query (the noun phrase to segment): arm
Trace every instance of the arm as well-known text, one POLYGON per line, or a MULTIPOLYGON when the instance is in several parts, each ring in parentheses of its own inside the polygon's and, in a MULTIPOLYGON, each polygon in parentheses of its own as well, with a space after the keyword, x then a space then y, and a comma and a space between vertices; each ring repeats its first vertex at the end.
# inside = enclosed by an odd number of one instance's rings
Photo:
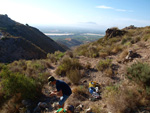
POLYGON ((57 96, 62 96, 63 94, 62 95, 62 90, 58 91, 55 91, 50 94, 50 98, 51 97, 56 95, 57 96))
POLYGON ((63 94, 61 89, 58 93, 57 91, 57 96, 62 96, 63 94))

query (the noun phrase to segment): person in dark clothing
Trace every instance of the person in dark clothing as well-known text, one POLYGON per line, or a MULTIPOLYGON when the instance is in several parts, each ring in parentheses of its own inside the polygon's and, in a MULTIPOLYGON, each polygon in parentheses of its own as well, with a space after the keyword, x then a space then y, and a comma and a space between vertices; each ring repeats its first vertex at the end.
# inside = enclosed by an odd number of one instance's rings
POLYGON ((51 85, 56 85, 56 89, 58 90, 52 92, 50 95, 51 97, 57 95, 55 96, 60 96, 60 100, 58 106, 59 108, 63 108, 64 106, 64 104, 65 102, 72 93, 72 91, 68 84, 67 85, 64 81, 58 80, 57 80, 52 76, 51 75, 48 79, 48 84, 51 85))

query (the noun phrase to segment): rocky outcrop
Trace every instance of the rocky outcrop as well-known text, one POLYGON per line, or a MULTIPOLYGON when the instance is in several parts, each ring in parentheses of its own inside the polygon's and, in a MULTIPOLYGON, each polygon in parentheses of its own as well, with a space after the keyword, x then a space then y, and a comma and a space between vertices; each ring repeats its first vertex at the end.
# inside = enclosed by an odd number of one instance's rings
POLYGON ((118 36, 121 36, 125 34, 126 32, 127 31, 116 29, 118 28, 111 28, 106 30, 106 34, 105 37, 109 39, 110 38, 118 36))

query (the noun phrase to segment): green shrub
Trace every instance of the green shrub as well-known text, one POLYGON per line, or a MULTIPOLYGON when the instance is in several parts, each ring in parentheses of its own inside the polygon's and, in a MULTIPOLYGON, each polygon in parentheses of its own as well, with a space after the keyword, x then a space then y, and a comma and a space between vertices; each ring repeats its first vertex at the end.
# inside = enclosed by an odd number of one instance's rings
POLYGON ((18 72, 24 74, 22 75, 26 75, 26 76, 34 78, 35 80, 41 83, 43 83, 47 81, 47 74, 45 74, 48 67, 49 69, 51 66, 51 64, 49 60, 42 59, 40 60, 34 60, 30 61, 32 60, 27 61, 23 60, 15 61, 12 63, 8 65, 9 69, 10 70, 14 73, 18 72))
POLYGON ((150 65, 146 63, 137 62, 139 63, 135 63, 130 66, 132 67, 128 67, 127 70, 127 74, 126 74, 128 78, 137 82, 137 83, 142 85, 142 83, 145 87, 149 88, 147 87, 150 87, 150 75, 149 77, 150 73, 150 65))
POLYGON ((2 87, 2 90, 7 98, 7 96, 12 96, 18 93, 21 93, 21 96, 24 98, 30 98, 30 99, 35 97, 37 92, 36 85, 35 79, 34 81, 32 78, 27 77, 22 74, 18 73, 14 73, 10 71, 7 69, 3 69, 0 74, 0 77, 2 77, 1 83, 2 87))
POLYGON ((64 53, 59 51, 55 51, 54 55, 52 52, 51 54, 49 53, 47 54, 47 58, 51 60, 51 62, 55 63, 66 54, 64 53))
POLYGON ((88 56, 88 49, 87 51, 88 45, 82 45, 80 46, 77 48, 76 47, 75 53, 80 56, 83 55, 84 56, 88 56))
POLYGON ((116 54, 121 51, 122 51, 122 46, 120 45, 114 45, 112 48, 111 54, 116 54))
POLYGON ((95 58, 99 56, 99 51, 97 47, 95 47, 91 44, 92 45, 88 44, 90 45, 82 45, 77 48, 76 48, 75 52, 79 55, 81 55, 92 58, 95 58))
POLYGON ((124 44, 132 39, 133 38, 123 38, 121 42, 121 44, 124 44))
POLYGON ((100 60, 97 65, 98 66, 96 66, 99 71, 103 71, 111 67, 112 63, 111 64, 112 60, 110 59, 103 59, 105 60, 100 60))
POLYGON ((77 70, 81 69, 82 66, 81 65, 77 59, 72 59, 69 57, 64 57, 61 62, 56 71, 56 74, 59 75, 64 75, 62 76, 66 75, 66 74, 69 70, 73 70, 77 69, 77 70))
POLYGON ((150 39, 150 34, 146 34, 143 36, 143 40, 146 41, 150 39))

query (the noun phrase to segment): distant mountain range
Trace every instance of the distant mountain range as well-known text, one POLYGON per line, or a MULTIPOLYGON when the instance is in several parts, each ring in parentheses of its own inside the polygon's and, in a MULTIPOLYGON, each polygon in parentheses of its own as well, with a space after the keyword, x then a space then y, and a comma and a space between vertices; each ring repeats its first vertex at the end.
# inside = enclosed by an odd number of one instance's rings
POLYGON ((45 35, 36 28, 29 26, 28 24, 24 25, 15 21, 11 19, 6 15, 0 15, 0 62, 11 62, 15 60, 24 59, 37 59, 46 58, 48 52, 49 53, 53 53, 58 50, 63 52, 67 50, 66 49, 53 40, 47 36, 45 35))

